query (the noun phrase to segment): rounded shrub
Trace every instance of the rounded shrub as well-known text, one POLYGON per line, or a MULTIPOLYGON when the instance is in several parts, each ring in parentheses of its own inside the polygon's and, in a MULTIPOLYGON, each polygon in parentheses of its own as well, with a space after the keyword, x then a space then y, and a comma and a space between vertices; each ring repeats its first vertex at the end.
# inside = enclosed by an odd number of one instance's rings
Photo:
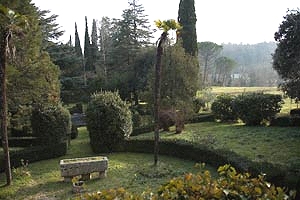
POLYGON ((126 102, 122 100, 117 92, 113 92, 101 91, 101 92, 93 94, 87 108, 86 116, 87 124, 87 128, 89 132, 90 140, 91 145, 94 152, 110 152, 118 149, 126 137, 129 137, 132 131, 132 114, 126 102))
POLYGON ((31 120, 32 129, 33 135, 39 138, 41 144, 56 144, 64 142, 67 138, 71 131, 71 117, 69 111, 60 105, 52 105, 50 106, 39 106, 33 109, 31 120))
POLYGON ((212 112, 217 120, 224 121, 222 122, 229 121, 236 121, 237 119, 237 114, 233 108, 232 106, 233 106, 234 97, 230 95, 224 94, 223 95, 217 96, 216 100, 212 103, 211 108, 212 112))
POLYGON ((262 124, 263 121, 270 121, 274 118, 276 114, 280 112, 282 103, 283 103, 281 95, 270 94, 256 93, 247 93, 237 96, 234 100, 233 104, 233 108, 237 113, 239 118, 247 125, 258 125, 262 124))

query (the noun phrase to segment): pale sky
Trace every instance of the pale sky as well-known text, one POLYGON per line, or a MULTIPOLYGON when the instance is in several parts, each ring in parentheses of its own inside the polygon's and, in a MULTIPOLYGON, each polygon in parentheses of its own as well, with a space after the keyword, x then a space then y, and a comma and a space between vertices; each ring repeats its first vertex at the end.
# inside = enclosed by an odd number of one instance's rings
MULTIPOLYGON (((218 44, 227 43, 236 43, 251 44, 274 41, 274 35, 283 19, 288 9, 296 9, 300 7, 300 0, 195 0, 195 6, 197 18, 197 22, 196 26, 197 32, 197 38, 199 42, 206 41, 214 42, 218 44)), ((92 19, 100 20, 104 16, 121 19, 122 11, 128 8, 128 1, 126 0, 42 0, 32 0, 35 5, 43 10, 50 10, 51 13, 59 15, 57 21, 60 25, 62 30, 65 30, 65 34, 59 39, 66 43, 71 35, 74 42, 74 23, 77 22, 78 30, 80 38, 84 38, 85 24, 84 19, 87 15, 89 30, 91 33, 92 19)), ((154 25, 154 20, 160 19, 162 20, 173 19, 177 19, 178 14, 179 0, 139 0, 138 3, 143 5, 145 10, 144 14, 148 15, 149 22, 154 25)), ((81 39, 81 45, 83 45, 83 39, 81 39)))

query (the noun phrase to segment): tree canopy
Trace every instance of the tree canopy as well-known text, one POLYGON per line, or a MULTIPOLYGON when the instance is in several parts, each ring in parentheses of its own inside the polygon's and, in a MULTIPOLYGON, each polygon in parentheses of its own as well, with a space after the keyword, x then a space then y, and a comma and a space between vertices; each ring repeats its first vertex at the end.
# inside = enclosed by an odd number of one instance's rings
POLYGON ((286 94, 292 98, 300 98, 300 9, 296 10, 289 10, 284 18, 283 22, 280 24, 279 29, 275 34, 274 38, 278 42, 277 47, 273 56, 273 67, 279 74, 283 81, 281 84, 281 88, 286 92, 286 94))

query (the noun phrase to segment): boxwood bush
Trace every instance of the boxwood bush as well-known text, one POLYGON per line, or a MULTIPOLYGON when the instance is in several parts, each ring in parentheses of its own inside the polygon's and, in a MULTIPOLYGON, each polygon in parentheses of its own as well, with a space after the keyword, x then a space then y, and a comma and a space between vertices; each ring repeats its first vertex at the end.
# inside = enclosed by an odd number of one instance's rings
POLYGON ((236 111, 233 108, 233 106, 234 96, 228 95, 229 94, 225 94, 217 96, 216 100, 212 103, 211 108, 212 112, 217 120, 219 120, 223 122, 228 121, 236 121, 238 118, 236 111))
POLYGON ((259 125, 263 123, 263 121, 269 121, 274 118, 276 114, 280 112, 282 103, 283 103, 281 95, 270 94, 256 93, 246 93, 236 97, 233 102, 233 108, 238 115, 239 118, 247 125, 259 125))
POLYGON ((96 93, 91 96, 91 100, 88 105, 86 114, 87 124, 87 130, 89 131, 90 141, 92 148, 93 152, 109 152, 117 150, 121 145, 125 138, 130 136, 132 129, 132 114, 126 102, 122 100, 117 92, 113 92, 101 91, 103 92, 96 93))
POLYGON ((54 144, 61 143, 66 141, 67 137, 71 132, 71 117, 69 111, 60 105, 51 105, 49 106, 39 106, 33 109, 31 120, 33 135, 39 138, 41 144, 54 144))

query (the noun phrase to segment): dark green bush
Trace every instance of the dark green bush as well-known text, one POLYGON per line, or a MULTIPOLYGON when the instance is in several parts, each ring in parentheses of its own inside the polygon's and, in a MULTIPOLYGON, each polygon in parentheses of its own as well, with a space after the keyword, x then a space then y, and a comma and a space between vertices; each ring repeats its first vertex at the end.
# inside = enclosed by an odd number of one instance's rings
POLYGON ((39 138, 41 143, 44 144, 53 144, 60 143, 64 142, 67 138, 67 135, 70 134, 71 130, 71 117, 69 111, 61 106, 62 105, 59 105, 55 106, 40 106, 33 109, 31 121, 33 134, 34 136, 39 138))
POLYGON ((88 105, 87 110, 86 116, 87 122, 87 128, 89 132, 90 140, 91 145, 94 152, 110 152, 116 149, 124 141, 125 137, 129 137, 132 131, 132 115, 128 105, 122 100, 117 92, 107 92, 102 92, 96 93, 91 96, 91 100, 88 105))
POLYGON ((279 116, 281 117, 277 117, 273 119, 271 119, 270 124, 270 126, 274 126, 287 127, 292 125, 291 118, 288 116, 279 116))
POLYGON ((223 94, 224 95, 217 96, 216 100, 213 102, 211 108, 212 112, 217 120, 219 120, 223 122, 230 121, 236 121, 238 117, 236 112, 233 108, 232 105, 233 107, 234 96, 223 94))
POLYGON ((214 122, 215 120, 215 118, 213 114, 198 114, 200 113, 193 115, 188 121, 188 123, 193 123, 208 122, 214 122))
POLYGON ((234 100, 233 105, 233 108, 238 115, 239 118, 247 125, 259 125, 263 123, 265 121, 269 121, 274 118, 276 114, 280 112, 281 106, 283 102, 282 99, 281 95, 268 94, 258 93, 248 93, 237 96, 234 100))

